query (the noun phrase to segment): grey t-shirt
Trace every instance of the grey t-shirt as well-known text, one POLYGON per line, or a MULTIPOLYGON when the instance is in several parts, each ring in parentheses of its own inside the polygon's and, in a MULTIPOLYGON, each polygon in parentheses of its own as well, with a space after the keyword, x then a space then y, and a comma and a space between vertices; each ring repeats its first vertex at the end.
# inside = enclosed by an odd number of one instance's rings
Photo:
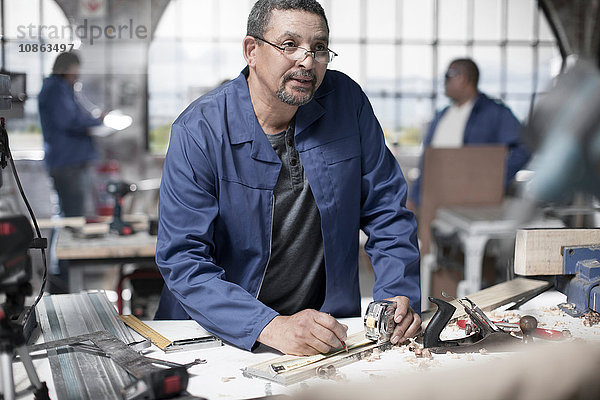
POLYGON ((272 234, 271 255, 259 294, 258 299, 282 315, 290 315, 307 308, 319 309, 323 303, 325 295, 325 276, 323 243, 320 224, 321 220, 309 183, 305 176, 298 152, 294 145, 293 121, 291 127, 286 131, 267 136, 275 151, 282 161, 282 167, 274 191, 275 199, 272 234))

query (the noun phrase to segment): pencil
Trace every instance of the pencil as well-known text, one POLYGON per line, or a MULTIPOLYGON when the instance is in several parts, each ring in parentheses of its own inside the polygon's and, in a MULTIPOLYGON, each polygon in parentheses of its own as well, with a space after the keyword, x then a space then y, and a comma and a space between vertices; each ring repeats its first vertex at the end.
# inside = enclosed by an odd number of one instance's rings
POLYGON ((346 344, 342 339, 341 342, 343 348, 346 352, 350 352, 349 351, 346 344))

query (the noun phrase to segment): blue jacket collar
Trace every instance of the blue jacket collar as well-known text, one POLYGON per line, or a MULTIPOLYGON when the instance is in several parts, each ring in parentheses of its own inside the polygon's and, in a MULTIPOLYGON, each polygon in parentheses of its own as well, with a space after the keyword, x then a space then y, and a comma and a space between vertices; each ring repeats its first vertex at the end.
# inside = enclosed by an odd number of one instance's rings
MULTIPOLYGON (((233 145, 253 141, 252 157, 266 161, 278 161, 278 157, 274 153, 270 144, 264 136, 264 132, 257 121, 251 101, 247 83, 248 67, 241 71, 239 76, 232 81, 231 86, 234 92, 233 101, 238 103, 236 107, 228 107, 227 116, 230 127, 230 141, 233 145), (261 143, 269 147, 256 145, 256 143, 261 143), (241 111, 241 115, 237 114, 241 111)), ((309 103, 298 108, 296 116, 295 136, 299 135, 318 119, 325 114, 326 110, 319 100, 331 93, 334 89, 332 84, 326 73, 322 83, 309 103)))

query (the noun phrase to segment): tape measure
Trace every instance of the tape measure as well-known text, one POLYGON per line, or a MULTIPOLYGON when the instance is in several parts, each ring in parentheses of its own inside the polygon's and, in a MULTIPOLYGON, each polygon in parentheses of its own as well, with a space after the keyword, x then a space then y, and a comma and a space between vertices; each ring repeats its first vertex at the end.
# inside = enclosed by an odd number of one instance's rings
POLYGON ((210 347, 221 346, 222 344, 220 339, 211 335, 201 337, 186 339, 171 341, 153 329, 133 315, 119 315, 119 317, 124 323, 146 339, 148 339, 155 345, 166 353, 171 352, 185 350, 191 350, 210 347))
POLYGON ((307 356, 278 363, 274 363, 270 364, 270 368, 273 373, 277 374, 293 370, 313 363, 317 362, 326 358, 327 356, 323 354, 318 354, 311 356, 307 356))
MULTIPOLYGON (((330 357, 340 354, 344 354, 348 353, 344 349, 325 354, 318 354, 310 356, 295 357, 289 360, 270 364, 270 369, 273 374, 278 374, 294 370, 317 362, 330 357)), ((368 344, 372 343, 364 338, 354 338, 346 341, 348 351, 360 348, 368 344)))
POLYGON ((385 300, 374 301, 369 304, 364 317, 365 335, 368 339, 382 343, 389 341, 393 332, 395 326, 394 317, 396 306, 397 305, 393 302, 385 300))

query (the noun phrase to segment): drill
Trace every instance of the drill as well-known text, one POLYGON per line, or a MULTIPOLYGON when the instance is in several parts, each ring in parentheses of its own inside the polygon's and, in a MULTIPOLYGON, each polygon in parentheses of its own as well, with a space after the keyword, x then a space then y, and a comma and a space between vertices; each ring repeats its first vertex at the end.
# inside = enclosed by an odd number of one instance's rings
POLYGON ((106 186, 106 191, 115 197, 115 203, 113 211, 113 221, 109 224, 110 231, 116 232, 120 235, 129 235, 134 233, 132 226, 124 221, 123 221, 121 213, 122 213, 122 205, 123 197, 129 193, 137 190, 137 186, 133 183, 127 183, 123 181, 109 181, 106 186))

